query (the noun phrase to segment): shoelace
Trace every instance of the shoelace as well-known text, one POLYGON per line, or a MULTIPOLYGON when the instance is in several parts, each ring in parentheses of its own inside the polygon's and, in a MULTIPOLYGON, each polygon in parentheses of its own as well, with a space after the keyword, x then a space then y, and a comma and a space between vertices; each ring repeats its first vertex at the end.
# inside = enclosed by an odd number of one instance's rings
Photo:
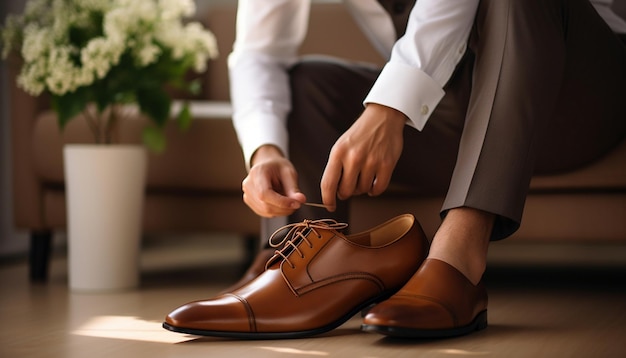
POLYGON ((305 220, 301 222, 293 223, 284 226, 278 229, 269 237, 269 247, 276 248, 283 246, 281 250, 276 250, 274 256, 268 261, 268 265, 273 262, 277 255, 281 256, 293 269, 295 266, 288 258, 289 254, 294 251, 298 253, 301 258, 305 258, 303 252, 298 248, 298 244, 303 240, 311 249, 314 245, 309 241, 304 233, 310 230, 320 239, 321 235, 318 230, 340 230, 345 228, 349 225, 346 223, 340 223, 332 219, 321 219, 317 220, 305 220), (289 230, 285 236, 279 241, 275 242, 278 235, 286 230, 289 230))

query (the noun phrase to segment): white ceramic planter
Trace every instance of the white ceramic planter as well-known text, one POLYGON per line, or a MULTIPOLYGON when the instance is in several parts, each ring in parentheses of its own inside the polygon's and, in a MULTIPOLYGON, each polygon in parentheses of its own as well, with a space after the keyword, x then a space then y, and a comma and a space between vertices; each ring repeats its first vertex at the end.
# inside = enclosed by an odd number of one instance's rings
POLYGON ((137 287, 139 283, 139 254, 147 162, 147 153, 142 145, 93 145, 71 144, 64 147, 68 224, 69 278, 70 289, 76 291, 110 291, 127 289, 137 287))

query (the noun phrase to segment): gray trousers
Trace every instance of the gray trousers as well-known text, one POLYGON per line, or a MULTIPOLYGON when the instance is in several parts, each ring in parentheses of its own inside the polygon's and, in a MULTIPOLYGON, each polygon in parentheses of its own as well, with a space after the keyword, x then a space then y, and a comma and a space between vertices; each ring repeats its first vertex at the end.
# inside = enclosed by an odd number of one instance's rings
MULTIPOLYGON (((445 196, 442 217, 453 207, 470 207, 497 214, 492 240, 502 239, 514 233, 520 225, 531 175, 563 172, 581 167, 604 155, 626 137, 626 48, 599 16, 587 0, 483 0, 480 4, 465 56, 444 89, 446 94, 421 132, 407 126, 404 131, 404 148, 392 178, 393 185, 400 185, 424 196, 445 196)), ((332 145, 363 111, 362 101, 381 70, 335 60, 304 59, 291 69, 292 109, 289 119, 290 157, 298 171, 300 187, 310 201, 321 202, 320 181, 332 145)), ((332 214, 323 209, 304 207, 285 220, 290 222, 331 217, 348 222, 348 202, 339 201, 337 211, 332 214)), ((286 219, 264 219, 264 239, 286 219)))

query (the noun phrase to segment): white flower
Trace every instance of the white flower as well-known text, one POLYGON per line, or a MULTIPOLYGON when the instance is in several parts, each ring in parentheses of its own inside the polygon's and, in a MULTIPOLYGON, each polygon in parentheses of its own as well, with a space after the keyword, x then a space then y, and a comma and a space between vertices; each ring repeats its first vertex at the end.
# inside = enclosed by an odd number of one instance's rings
POLYGON ((75 1, 79 6, 83 8, 89 12, 104 12, 110 9, 111 5, 110 1, 94 0, 75 0, 75 1))
POLYGON ((83 67, 86 72, 95 73, 98 79, 104 78, 107 74, 110 68, 118 64, 124 48, 122 43, 116 39, 111 39, 100 37, 91 40, 81 52, 81 62, 83 67))
POLYGON ((50 1, 46 0, 34 0, 26 3, 24 12, 24 16, 26 19, 33 18, 37 18, 41 16, 45 16, 50 13, 49 10, 50 5, 50 1))
MULTIPOLYGON (((194 0, 32 0, 27 3, 22 16, 9 16, 2 31, 3 58, 17 46, 24 62, 18 81, 19 86, 34 96, 46 91, 59 96, 73 92, 82 87, 97 86, 119 66, 134 66, 138 69, 145 68, 162 60, 169 60, 162 63, 177 62, 191 66, 197 72, 205 71, 208 60, 217 56, 216 42, 212 33, 196 22, 185 24, 183 18, 193 15, 196 9, 194 0)), ((124 76, 130 76, 138 71, 127 69, 124 76)))
POLYGON ((190 23, 185 29, 185 34, 190 43, 189 49, 192 55, 195 55, 196 58, 194 67, 197 72, 202 72, 206 69, 207 61, 211 58, 218 56, 217 48, 217 44, 214 34, 205 31, 200 23, 194 22, 196 23, 190 23))
MULTIPOLYGON (((197 22, 185 23, 182 19, 195 13, 195 0, 29 0, 22 16, 8 16, 4 26, 0 28, 4 59, 12 52, 20 53, 23 63, 16 84, 34 97, 45 92, 51 94, 60 122, 64 124, 79 111, 85 111, 96 102, 99 109, 107 108, 135 101, 145 92, 147 85, 153 91, 160 91, 159 96, 167 96, 165 89, 158 86, 182 83, 187 70, 204 71, 209 60, 218 55, 214 35, 197 22)), ((150 101, 139 101, 139 107, 160 129, 170 113, 154 107, 150 101)), ((108 142, 111 137, 111 123, 105 118, 103 121, 94 120, 90 123, 97 143, 108 142)), ((157 148, 148 141, 148 146, 157 151, 163 148, 157 148)))
POLYGON ((135 53, 136 60, 135 62, 139 67, 144 67, 153 63, 157 61, 159 56, 162 52, 161 48, 155 44, 150 41, 140 41, 134 53, 135 53))
POLYGON ((159 8, 161 9, 162 17, 163 21, 173 20, 177 20, 182 17, 188 17, 193 15, 196 11, 196 6, 194 0, 159 0, 159 8))
POLYGON ((34 96, 38 96, 46 89, 45 84, 42 80, 45 77, 47 69, 43 61, 38 63, 31 63, 25 64, 23 68, 17 79, 17 84, 28 93, 34 96))
POLYGON ((26 27, 24 31, 24 39, 21 54, 25 62, 33 62, 38 60, 47 55, 47 53, 50 49, 50 46, 53 42, 53 38, 51 33, 45 29, 40 28, 33 24, 26 27))
POLYGON ((71 91, 75 90, 75 75, 74 77, 75 68, 70 59, 71 48, 63 47, 58 47, 51 50, 49 56, 49 68, 55 70, 49 72, 45 82, 49 90, 54 94, 61 95, 71 91))

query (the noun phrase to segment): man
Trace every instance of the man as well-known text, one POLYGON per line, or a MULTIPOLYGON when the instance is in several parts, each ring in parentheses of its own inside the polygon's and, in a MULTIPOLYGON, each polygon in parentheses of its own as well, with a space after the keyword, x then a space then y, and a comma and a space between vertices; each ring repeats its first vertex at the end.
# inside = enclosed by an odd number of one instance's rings
MULTIPOLYGON (((390 59, 381 71, 341 61, 299 60, 296 52, 306 33, 309 2, 292 0, 239 0, 237 37, 229 62, 235 125, 249 171, 242 185, 244 202, 263 218, 287 218, 288 223, 327 217, 347 221, 347 198, 362 194, 378 196, 394 181, 425 193, 447 195, 441 213, 443 221, 432 240, 426 259, 417 258, 420 268, 395 295, 372 309, 364 319, 364 329, 390 335, 425 337, 465 334, 486 327, 486 293, 480 282, 485 269, 488 243, 511 235, 519 226, 531 175, 535 172, 551 173, 579 167, 603 155, 625 137, 626 129, 626 51, 613 31, 624 32, 624 23, 612 16, 612 30, 587 0, 558 1, 532 0, 441 1, 437 0, 397 1, 343 0, 377 50, 390 59), (306 202, 323 203, 324 208, 309 207, 306 202)), ((270 296, 279 301, 288 296, 274 282, 288 285, 297 297, 301 296, 285 272, 281 277, 257 270, 226 294, 245 304, 251 312, 261 310, 256 297, 270 296)), ((233 330, 213 321, 235 319, 230 316, 214 319, 207 305, 225 309, 234 305, 223 297, 185 307, 169 317, 170 328, 184 328, 190 317, 202 316, 207 325, 196 324, 193 333, 229 335, 233 330)), ((312 229, 309 225, 299 238, 288 239, 284 249, 267 264, 270 269, 281 260, 289 264, 312 229)), ((295 318, 275 311, 265 316, 246 315, 248 321, 283 322, 295 318)), ((275 333, 270 326, 264 330, 234 329, 236 336, 246 330, 244 337, 275 333)), ((318 333, 328 326, 301 330, 309 334, 318 333)), ((302 303, 301 310, 316 310, 302 303)), ((395 260, 382 254, 380 260, 395 260)), ((321 250, 314 255, 331 255, 321 250)))

